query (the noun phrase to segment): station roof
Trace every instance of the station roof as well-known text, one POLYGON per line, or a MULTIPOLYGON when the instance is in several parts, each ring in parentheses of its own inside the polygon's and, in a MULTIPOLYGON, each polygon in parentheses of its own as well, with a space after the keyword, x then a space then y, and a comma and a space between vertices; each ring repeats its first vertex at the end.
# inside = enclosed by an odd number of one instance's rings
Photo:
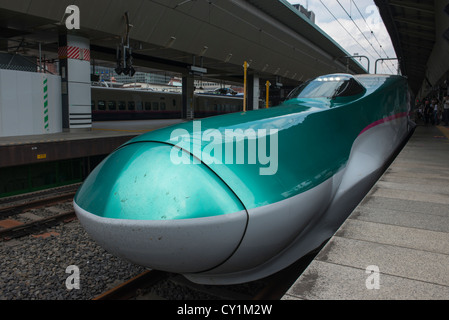
POLYGON ((428 0, 424 2, 419 0, 409 0, 405 1, 395 0, 375 0, 385 24, 389 32, 397 55, 401 62, 401 70, 403 74, 408 76, 410 85, 413 91, 418 91, 425 76, 426 65, 435 44, 435 35, 434 0, 428 0))
MULTIPOLYGON (((366 73, 365 69, 354 59, 344 59, 349 54, 301 13, 284 0, 189 0, 157 0, 95 1, 81 0, 76 2, 80 9, 81 29, 73 33, 89 38, 91 46, 91 58, 114 62, 117 44, 123 36, 125 28, 124 13, 128 12, 132 27, 130 33, 130 43, 133 48, 135 66, 178 72, 185 72, 187 65, 200 65, 208 70, 207 76, 216 79, 241 79, 243 71, 242 66, 244 61, 248 61, 251 72, 259 73, 261 77, 277 77, 297 83, 322 74, 338 72, 366 73)), ((0 0, 0 28, 1 32, 0 47, 5 40, 14 40, 25 48, 25 44, 29 44, 28 49, 36 51, 37 43, 41 43, 41 49, 45 50, 48 58, 56 55, 58 44, 58 33, 66 31, 61 23, 66 7, 72 3, 67 0, 47 0, 43 6, 40 0, 0 0)))
MULTIPOLYGON (((336 59, 340 59, 344 61, 343 57, 350 55, 328 35, 308 19, 298 10, 285 0, 274 1, 272 0, 246 0, 255 7, 260 9, 277 20, 282 22, 286 26, 302 35, 306 39, 324 51, 331 55, 336 59)), ((365 70, 354 64, 354 61, 350 61, 351 64, 351 68, 360 73, 365 73, 365 70)))
POLYGON ((447 8, 447 1, 437 0, 374 0, 379 9, 382 18, 390 36, 397 55, 400 60, 402 74, 408 77, 410 87, 415 94, 426 95, 431 88, 439 84, 441 77, 449 68, 448 64, 440 65, 437 60, 447 60, 449 39, 445 40, 444 35, 445 30, 448 26, 449 12, 444 13, 447 8))

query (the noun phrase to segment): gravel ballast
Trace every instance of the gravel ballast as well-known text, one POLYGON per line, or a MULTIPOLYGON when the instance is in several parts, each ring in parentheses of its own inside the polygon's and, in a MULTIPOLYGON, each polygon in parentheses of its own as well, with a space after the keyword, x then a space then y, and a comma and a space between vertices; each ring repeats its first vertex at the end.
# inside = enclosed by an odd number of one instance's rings
POLYGON ((0 300, 87 300, 95 297, 107 290, 145 271, 145 268, 129 263, 110 254, 94 242, 87 234, 77 220, 62 224, 47 230, 40 236, 32 235, 8 241, 0 241, 0 300), (77 275, 79 269, 79 289, 74 286, 77 275), (68 278, 68 286, 65 284, 68 278))

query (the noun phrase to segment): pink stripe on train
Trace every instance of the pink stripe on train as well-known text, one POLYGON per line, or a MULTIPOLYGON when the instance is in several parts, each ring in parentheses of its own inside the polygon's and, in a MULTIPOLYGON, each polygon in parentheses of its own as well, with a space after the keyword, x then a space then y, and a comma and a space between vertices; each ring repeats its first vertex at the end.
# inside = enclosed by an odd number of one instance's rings
POLYGON ((393 115, 387 117, 376 121, 372 123, 363 129, 359 134, 360 135, 366 131, 376 126, 386 122, 394 120, 399 118, 404 117, 408 115, 408 112, 403 112, 401 113, 400 113, 393 115))

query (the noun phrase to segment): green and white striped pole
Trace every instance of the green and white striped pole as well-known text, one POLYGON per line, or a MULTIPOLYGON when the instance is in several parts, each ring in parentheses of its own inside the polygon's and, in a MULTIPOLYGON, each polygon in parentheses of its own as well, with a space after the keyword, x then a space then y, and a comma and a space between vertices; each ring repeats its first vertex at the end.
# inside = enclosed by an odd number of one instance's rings
POLYGON ((48 106, 48 86, 47 82, 48 80, 46 76, 44 74, 43 77, 43 90, 44 114, 44 130, 47 132, 49 132, 49 116, 48 111, 49 113, 48 106))

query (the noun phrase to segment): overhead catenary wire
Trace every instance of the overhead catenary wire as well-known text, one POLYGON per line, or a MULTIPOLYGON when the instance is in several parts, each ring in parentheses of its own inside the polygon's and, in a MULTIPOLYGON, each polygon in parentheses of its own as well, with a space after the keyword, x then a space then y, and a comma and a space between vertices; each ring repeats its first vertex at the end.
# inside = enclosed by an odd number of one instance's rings
POLYGON ((347 15, 359 31, 363 36, 368 43, 373 49, 379 57, 381 57, 380 55, 369 40, 367 38, 364 33, 357 24, 352 17, 344 7, 339 0, 337 0, 337 2, 347 15))
POLYGON ((365 52, 373 58, 374 58, 371 53, 364 48, 360 43, 347 29, 332 12, 323 2, 324 1, 320 0, 321 3, 329 13, 340 25, 348 34, 365 52))
MULTIPOLYGON (((357 45, 373 59, 376 59, 371 52, 366 49, 366 46, 363 46, 354 36, 341 22, 322 0, 320 0, 320 2, 323 6, 333 18, 345 31, 354 41, 357 45)), ((374 47, 370 40, 366 37, 364 33, 357 24, 352 17, 340 2, 339 0, 337 0, 337 1, 340 6, 348 16, 358 30, 373 49, 373 50, 381 59, 382 57, 380 54, 374 47)), ((394 73, 388 65, 387 66, 387 67, 391 73, 394 73)), ((366 19, 365 19, 362 14, 362 17, 365 21, 367 24, 366 19)), ((359 8, 357 6, 357 10, 360 12, 359 8)), ((370 31, 372 31, 371 28, 370 31)))
MULTIPOLYGON (((364 38, 368 43, 374 51, 379 57, 380 58, 382 58, 381 54, 376 50, 374 46, 371 42, 366 36, 359 26, 354 20, 351 15, 344 7, 339 0, 337 0, 337 2, 350 19, 364 38)), ((391 73, 394 73, 388 65, 387 66, 387 67, 391 73)))
MULTIPOLYGON (((382 45, 378 39, 374 32, 371 28, 369 24, 365 18, 363 14, 359 8, 354 0, 351 0, 363 20, 368 28, 370 32, 378 44, 383 53, 387 58, 391 58, 389 56, 384 49, 382 45)), ((391 62, 392 67, 395 68, 395 65, 391 62)), ((391 69, 390 70, 391 72, 391 69)))

